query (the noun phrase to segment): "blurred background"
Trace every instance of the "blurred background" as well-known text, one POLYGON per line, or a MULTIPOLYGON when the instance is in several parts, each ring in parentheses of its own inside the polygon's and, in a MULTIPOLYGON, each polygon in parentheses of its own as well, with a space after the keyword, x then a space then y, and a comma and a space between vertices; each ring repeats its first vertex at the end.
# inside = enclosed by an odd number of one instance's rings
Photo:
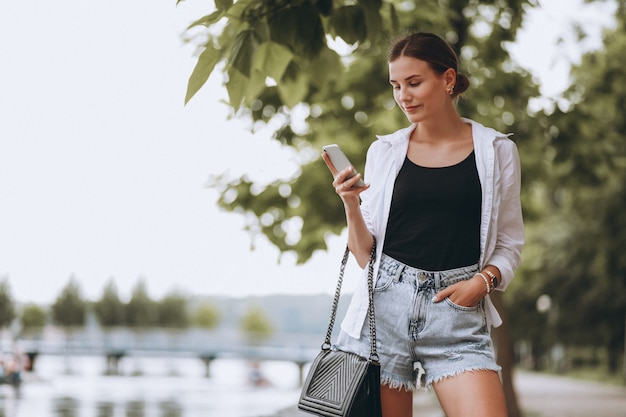
MULTIPOLYGON (((506 294, 496 300, 506 322, 494 334, 511 416, 590 415, 575 399, 585 392, 597 400, 626 398, 626 214, 626 121, 626 70, 620 61, 626 46, 624 0, 409 1, 231 0, 50 2, 13 0, 0 3, 0 352, 0 416, 231 416, 293 415, 303 375, 322 342, 346 236, 343 209, 330 184, 332 179, 318 155, 322 145, 338 142, 359 170, 375 133, 387 133, 407 124, 395 105, 387 82, 386 45, 396 34, 415 29, 440 33, 454 46, 472 85, 458 105, 460 114, 514 135, 523 164, 523 205, 527 236, 522 265, 506 294), (549 398, 529 397, 535 377, 555 375, 568 381, 600 381, 611 393, 574 387, 563 390, 575 410, 545 413, 549 398)), ((356 264, 350 261, 340 310, 342 314, 355 283, 356 264)))

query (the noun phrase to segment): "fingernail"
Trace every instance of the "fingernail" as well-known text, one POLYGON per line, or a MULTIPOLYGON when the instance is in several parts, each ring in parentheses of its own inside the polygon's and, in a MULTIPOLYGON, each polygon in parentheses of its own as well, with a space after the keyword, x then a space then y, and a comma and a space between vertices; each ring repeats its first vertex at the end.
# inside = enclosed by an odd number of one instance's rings
POLYGON ((438 302, 438 298, 436 295, 434 297, 433 295, 432 302, 438 302))

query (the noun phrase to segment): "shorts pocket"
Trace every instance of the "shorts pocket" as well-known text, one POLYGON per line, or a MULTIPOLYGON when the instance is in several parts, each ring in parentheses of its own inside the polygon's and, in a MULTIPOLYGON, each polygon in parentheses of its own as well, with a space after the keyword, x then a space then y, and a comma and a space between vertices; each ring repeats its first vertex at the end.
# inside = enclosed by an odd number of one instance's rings
POLYGON ((388 272, 381 269, 377 280, 374 286, 374 291, 382 291, 386 290, 390 286, 393 281, 393 276, 388 272))
POLYGON ((451 331, 458 335, 469 338, 472 334, 483 334, 489 332, 486 323, 486 317, 483 306, 483 301, 479 302, 479 304, 473 307, 460 306, 447 298, 445 300, 449 307, 448 311, 449 311, 448 317, 450 320, 451 331))
POLYGON ((483 302, 480 302, 475 306, 470 307, 464 306, 459 305, 451 301, 449 297, 448 297, 446 298, 445 299, 446 303, 456 310, 463 312, 473 312, 480 311, 481 309, 481 303, 483 302))

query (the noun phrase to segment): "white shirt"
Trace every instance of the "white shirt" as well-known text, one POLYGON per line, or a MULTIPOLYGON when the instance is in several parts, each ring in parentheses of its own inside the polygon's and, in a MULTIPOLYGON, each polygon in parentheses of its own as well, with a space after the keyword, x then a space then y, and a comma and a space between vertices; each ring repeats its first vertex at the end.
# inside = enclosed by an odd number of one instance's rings
MULTIPOLYGON (((471 124, 477 168, 482 189, 479 268, 489 265, 494 265, 500 270, 502 277, 497 289, 503 292, 513 278, 513 274, 521 260, 521 253, 524 242, 524 232, 520 198, 521 173, 519 156, 516 145, 506 135, 468 119, 462 119, 471 124)), ((365 182, 370 184, 370 188, 361 193, 361 209, 366 225, 377 241, 377 256, 374 268, 374 276, 376 280, 383 247, 395 181, 407 154, 410 136, 416 125, 412 125, 388 135, 380 136, 368 149, 364 175, 365 182)), ((355 338, 359 338, 367 313, 368 303, 367 280, 367 268, 365 268, 342 324, 342 329, 355 338)), ((486 301, 487 323, 496 327, 503 323, 488 295, 486 301)))

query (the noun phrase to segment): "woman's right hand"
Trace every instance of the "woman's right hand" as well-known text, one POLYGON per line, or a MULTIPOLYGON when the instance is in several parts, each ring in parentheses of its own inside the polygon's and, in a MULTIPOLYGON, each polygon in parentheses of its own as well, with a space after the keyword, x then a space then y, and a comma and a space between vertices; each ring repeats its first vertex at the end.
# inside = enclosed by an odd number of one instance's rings
POLYGON ((356 187, 356 183, 361 179, 361 174, 357 173, 353 177, 349 178, 355 171, 353 167, 349 167, 339 172, 335 167, 326 153, 322 153, 322 157, 324 161, 334 177, 333 185, 337 194, 338 194, 345 203, 351 200, 355 200, 358 202, 360 193, 370 187, 367 184, 363 187, 356 187))

